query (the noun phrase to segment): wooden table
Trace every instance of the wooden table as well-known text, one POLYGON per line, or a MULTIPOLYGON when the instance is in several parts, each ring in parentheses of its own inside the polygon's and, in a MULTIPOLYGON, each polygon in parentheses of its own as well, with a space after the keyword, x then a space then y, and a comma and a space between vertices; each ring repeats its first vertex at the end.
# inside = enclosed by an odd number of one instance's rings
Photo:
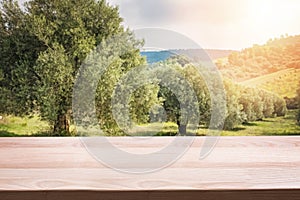
MULTIPOLYGON (((0 200, 10 200, 14 199, 27 200, 97 200, 104 199, 115 200, 140 199, 144 200, 153 199, 157 200, 180 199, 210 200, 215 199, 230 200, 241 199, 245 200, 252 199, 282 199, 286 200, 295 199, 300 199, 300 137, 222 137, 211 154, 203 160, 199 160, 199 153, 205 137, 198 137, 184 156, 172 165, 153 173, 139 174, 122 173, 106 167, 91 156, 84 147, 79 138, 0 138, 0 200)), ((152 138, 147 141, 140 142, 131 138, 109 138, 110 142, 118 147, 131 152, 145 153, 167 144, 175 138, 169 137, 152 138)))

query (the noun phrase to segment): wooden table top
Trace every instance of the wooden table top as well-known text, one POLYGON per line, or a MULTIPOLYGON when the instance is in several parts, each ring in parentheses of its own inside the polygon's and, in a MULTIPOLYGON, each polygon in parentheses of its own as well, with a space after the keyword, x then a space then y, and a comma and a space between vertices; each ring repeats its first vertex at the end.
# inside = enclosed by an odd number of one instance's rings
MULTIPOLYGON (((199 159, 200 150, 205 138, 199 136, 184 155, 173 164, 155 172, 138 174, 124 173, 107 167, 89 154, 79 138, 0 138, 0 200, 21 199, 139 199, 220 199, 240 199, 242 195, 244 199, 300 199, 300 137, 221 137, 216 146, 209 156, 202 160, 199 159)), ((175 138, 171 137, 156 137, 141 140, 129 137, 121 138, 108 138, 113 145, 119 148, 132 153, 144 154, 156 151, 170 143, 175 138)))

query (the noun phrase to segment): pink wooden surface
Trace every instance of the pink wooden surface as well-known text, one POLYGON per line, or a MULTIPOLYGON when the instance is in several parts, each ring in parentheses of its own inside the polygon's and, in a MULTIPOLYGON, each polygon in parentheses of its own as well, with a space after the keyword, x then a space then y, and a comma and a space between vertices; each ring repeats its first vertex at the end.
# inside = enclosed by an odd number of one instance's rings
MULTIPOLYGON (((90 195, 88 199, 117 199, 121 196, 125 199, 138 199, 142 198, 155 199, 174 199, 184 193, 186 199, 195 199, 206 198, 217 199, 222 196, 226 199, 239 199, 242 195, 245 200, 252 195, 257 199, 293 199, 300 199, 300 137, 222 137, 213 151, 205 160, 198 160, 201 147, 205 138, 199 136, 185 155, 174 164, 156 172, 137 175, 119 172, 109 168, 94 159, 85 149, 79 138, 0 138, 0 199, 60 199, 53 196, 57 195, 64 199, 79 199, 80 195, 90 195)), ((110 142, 118 147, 129 152, 148 153, 160 149, 175 138, 169 137, 160 137, 147 140, 138 140, 130 138, 109 138, 110 142)))

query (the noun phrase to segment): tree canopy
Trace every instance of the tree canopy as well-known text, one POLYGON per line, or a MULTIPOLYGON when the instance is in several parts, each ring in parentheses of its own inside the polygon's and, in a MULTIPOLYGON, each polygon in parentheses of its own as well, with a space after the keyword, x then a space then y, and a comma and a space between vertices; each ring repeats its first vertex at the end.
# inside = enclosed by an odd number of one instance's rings
MULTIPOLYGON (((248 87, 237 84, 230 80, 225 78, 224 81, 224 88, 226 95, 226 115, 224 129, 232 130, 243 123, 247 123, 272 117, 283 116, 286 114, 287 110, 285 100, 281 97, 268 91, 261 89, 248 87)), ((174 58, 166 62, 166 65, 172 66, 182 71, 186 78, 193 86, 193 88, 197 95, 200 118, 199 125, 204 125, 209 126, 211 115, 212 101, 210 93, 216 90, 208 91, 207 84, 201 75, 198 74, 192 64, 189 63, 181 64, 183 62, 178 62, 178 58, 174 58)), ((164 105, 171 114, 169 120, 177 123, 177 117, 180 107, 174 95, 164 88, 161 88, 160 92, 164 100, 164 105)), ((217 103, 222 101, 215 95, 215 100, 217 103)), ((201 70, 205 73, 205 67, 201 70)))
MULTIPOLYGON (((0 113, 23 115, 37 112, 53 126, 53 133, 58 134, 64 133, 69 135, 71 118, 72 94, 75 79, 80 68, 89 53, 107 38, 117 34, 127 34, 128 43, 134 43, 133 48, 125 55, 120 55, 109 71, 109 76, 102 79, 98 89, 97 104, 101 107, 98 111, 99 117, 106 118, 103 127, 109 119, 105 109, 110 108, 101 99, 105 91, 110 92, 120 76, 133 67, 146 61, 138 54, 139 43, 132 37, 130 31, 124 29, 121 24, 122 20, 119 15, 118 8, 110 5, 104 0, 68 0, 64 1, 56 0, 32 0, 25 3, 24 8, 20 8, 18 2, 13 0, 3 0, 1 6, 0 29, 0 49, 1 59, 0 64, 1 68, 0 73, 1 102, 0 113), (114 74, 118 75, 112 79, 114 74)), ((143 106, 148 106, 146 102, 139 101, 143 106)), ((139 113, 136 108, 134 113, 139 113)))

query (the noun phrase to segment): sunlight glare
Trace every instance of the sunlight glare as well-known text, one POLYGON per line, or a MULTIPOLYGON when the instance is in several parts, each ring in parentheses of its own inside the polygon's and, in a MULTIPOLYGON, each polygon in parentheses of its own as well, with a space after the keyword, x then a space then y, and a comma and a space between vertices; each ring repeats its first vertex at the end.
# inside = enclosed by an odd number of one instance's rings
POLYGON ((286 27, 295 26, 294 21, 295 17, 298 15, 296 11, 297 7, 296 1, 289 0, 290 4, 285 1, 277 0, 254 0, 249 2, 248 9, 248 19, 249 25, 258 30, 267 32, 271 31, 275 31, 277 32, 286 27))

